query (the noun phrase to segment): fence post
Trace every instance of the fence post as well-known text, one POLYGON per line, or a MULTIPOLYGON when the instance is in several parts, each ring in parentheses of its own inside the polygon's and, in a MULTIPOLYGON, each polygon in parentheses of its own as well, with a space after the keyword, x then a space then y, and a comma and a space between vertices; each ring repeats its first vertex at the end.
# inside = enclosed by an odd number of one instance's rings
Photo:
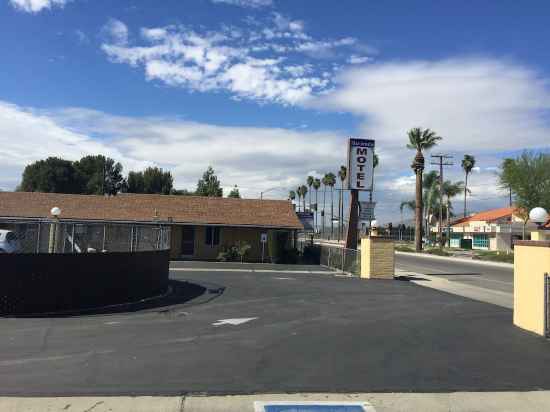
POLYGON ((103 227, 103 231, 102 248, 102 253, 105 249, 106 239, 106 224, 104 224, 103 227))
POLYGON ((342 249, 342 272, 344 272, 345 264, 345 250, 347 249, 343 248, 342 249))
POLYGON ((41 231, 41 224, 39 221, 38 226, 37 240, 36 249, 36 253, 40 253, 40 249, 41 231))
POLYGON ((134 251, 133 250, 134 234, 134 228, 133 224, 131 228, 130 245, 130 252, 134 251))
POLYGON ((73 254, 75 251, 75 225, 73 222, 72 226, 72 230, 71 239, 72 237, 71 246, 71 250, 73 254))
POLYGON ((331 265, 331 249, 332 248, 328 247, 328 265, 327 265, 330 269, 331 265))

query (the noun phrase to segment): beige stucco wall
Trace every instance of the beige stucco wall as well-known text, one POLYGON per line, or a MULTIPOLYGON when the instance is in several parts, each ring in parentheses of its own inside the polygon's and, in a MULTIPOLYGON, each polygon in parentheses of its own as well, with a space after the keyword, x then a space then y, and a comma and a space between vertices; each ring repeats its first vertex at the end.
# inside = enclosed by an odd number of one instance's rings
MULTIPOLYGON (((206 226, 195 226, 195 232, 194 253, 192 257, 195 259, 216 260, 220 252, 229 247, 235 245, 238 241, 250 243, 251 247, 246 256, 246 261, 260 261, 262 256, 261 233, 268 233, 268 242, 265 246, 264 257, 265 261, 270 261, 270 250, 269 243, 274 241, 274 234, 278 230, 259 228, 233 227, 220 227, 220 241, 218 245, 211 246, 206 244, 206 226)), ((175 259, 181 257, 182 243, 182 226, 175 225, 172 227, 171 250, 171 258, 175 259)), ((287 247, 291 246, 289 241, 287 247)))
MULTIPOLYGON (((545 314, 544 289, 544 273, 550 273, 550 244, 541 242, 540 241, 539 246, 529 246, 516 244, 514 254, 514 308, 513 321, 515 325, 540 335, 544 335, 544 318, 545 314)), ((531 244, 535 244, 539 242, 531 242, 531 244)))
POLYGON ((550 230, 537 230, 531 232, 531 240, 542 241, 540 240, 545 241, 543 240, 549 241, 550 239, 550 230))
POLYGON ((395 271, 395 258, 394 243, 392 240, 375 237, 366 237, 361 239, 361 278, 393 279, 395 271))

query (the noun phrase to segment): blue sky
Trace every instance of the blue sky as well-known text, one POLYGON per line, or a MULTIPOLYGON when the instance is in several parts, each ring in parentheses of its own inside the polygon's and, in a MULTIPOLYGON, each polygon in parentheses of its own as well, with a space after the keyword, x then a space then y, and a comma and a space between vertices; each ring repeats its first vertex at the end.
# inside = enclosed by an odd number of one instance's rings
MULTIPOLYGON (((472 177, 472 210, 504 205, 506 196, 495 187, 495 170, 501 158, 525 149, 548 150, 550 138, 550 56, 544 42, 550 37, 549 2, 477 1, 452 2, 418 1, 413 2, 258 0, 116 0, 0 0, 0 48, 3 52, 0 76, 0 189, 9 190, 17 185, 23 167, 31 161, 51 155, 75 159, 84 154, 103 152, 121 161, 127 171, 155 164, 173 171, 177 186, 192 188, 204 169, 212 163, 226 188, 238 184, 246 196, 255 197, 264 189, 282 186, 270 196, 282 198, 308 175, 334 171, 345 162, 345 139, 350 136, 374 137, 381 160, 376 183, 380 220, 396 219, 400 201, 412 197, 411 153, 404 148, 406 130, 414 126, 431 127, 445 138, 439 150, 454 154, 457 165, 465 152, 476 155, 479 168, 472 177)), ((447 172, 452 180, 462 179, 458 165, 447 172)))

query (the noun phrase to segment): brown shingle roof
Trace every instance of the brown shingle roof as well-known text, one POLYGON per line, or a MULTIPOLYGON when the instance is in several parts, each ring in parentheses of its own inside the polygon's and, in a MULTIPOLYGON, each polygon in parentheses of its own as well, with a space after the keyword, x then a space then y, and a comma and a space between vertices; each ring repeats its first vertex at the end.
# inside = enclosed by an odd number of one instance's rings
POLYGON ((474 221, 485 221, 489 222, 497 220, 503 218, 507 217, 511 217, 516 210, 516 208, 510 207, 506 207, 504 208, 492 209, 474 214, 465 218, 460 219, 454 222, 453 225, 463 225, 469 222, 474 221))
POLYGON ((100 196, 30 192, 0 192, 0 218, 48 218, 52 207, 60 207, 62 211, 61 219, 151 222, 158 219, 163 220, 171 220, 176 223, 201 224, 302 229, 303 227, 294 211, 290 202, 281 200, 265 200, 222 198, 191 196, 174 196, 147 194, 122 194, 111 197, 100 196))

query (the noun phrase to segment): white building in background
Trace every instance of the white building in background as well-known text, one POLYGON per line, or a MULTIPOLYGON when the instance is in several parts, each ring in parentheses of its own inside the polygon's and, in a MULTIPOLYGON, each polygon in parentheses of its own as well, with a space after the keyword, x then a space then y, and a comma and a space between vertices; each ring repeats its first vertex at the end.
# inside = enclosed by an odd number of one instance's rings
MULTIPOLYGON (((450 229, 451 234, 450 246, 496 251, 511 251, 514 240, 522 239, 523 229, 523 220, 518 214, 518 210, 512 207, 507 207, 480 212, 453 222, 450 229)), ((536 225, 528 221, 525 229, 527 238, 529 238, 531 230, 536 229, 536 225)))

